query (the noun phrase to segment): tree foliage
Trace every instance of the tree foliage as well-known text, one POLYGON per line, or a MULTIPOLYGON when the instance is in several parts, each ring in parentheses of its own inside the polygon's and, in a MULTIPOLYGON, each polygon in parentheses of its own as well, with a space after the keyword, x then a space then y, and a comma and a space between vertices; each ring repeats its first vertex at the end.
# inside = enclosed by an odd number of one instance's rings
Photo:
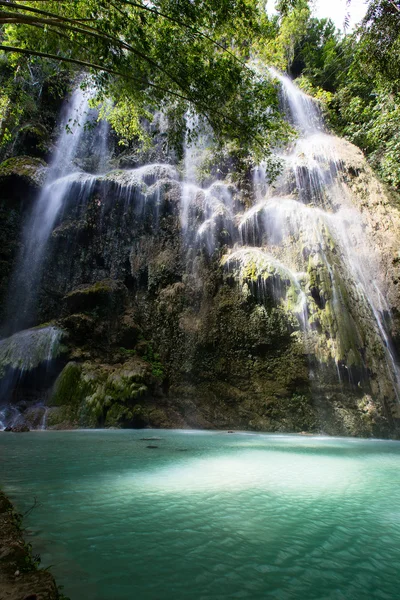
MULTIPOLYGON (((243 146, 261 155, 286 131, 279 114, 275 88, 267 81, 257 76, 246 64, 252 46, 266 30, 266 14, 258 7, 258 0, 156 0, 151 3, 139 0, 100 0, 16 1, 0 0, 0 20, 3 30, 0 50, 9 54, 11 63, 17 68, 23 64, 47 60, 53 64, 61 62, 65 68, 85 70, 92 74, 100 94, 112 97, 123 120, 122 129, 134 131, 142 115, 158 109, 174 106, 176 114, 183 114, 190 107, 202 115, 211 125, 216 137, 222 141, 235 139, 243 146), (131 113, 131 124, 127 123, 127 114, 131 113)), ((114 125, 120 123, 114 113, 114 125)))
POLYGON ((400 191, 400 2, 393 0, 369 0, 366 16, 354 33, 343 34, 336 30, 332 22, 325 19, 317 20, 307 13, 304 0, 293 0, 286 8, 279 20, 276 39, 268 41, 267 48, 273 48, 268 57, 281 68, 285 68, 305 91, 320 100, 332 127, 339 134, 345 136, 365 152, 371 163, 385 181, 400 191))
POLYGON ((276 88, 249 67, 249 59, 255 57, 292 75, 303 89, 320 100, 335 131, 357 144, 366 154, 383 179, 400 190, 400 60, 400 3, 396 0, 368 0, 368 10, 362 23, 354 33, 339 33, 330 20, 313 18, 310 0, 281 0, 277 1, 278 15, 268 18, 261 0, 136 0, 0 0, 1 47, 0 52, 0 99, 1 135, 4 143, 13 139, 30 121, 43 122, 40 100, 43 89, 55 95, 65 93, 65 79, 76 72, 89 72, 95 83, 99 101, 112 100, 103 104, 99 115, 108 119, 124 143, 133 138, 146 141, 140 124, 160 108, 170 121, 169 133, 172 143, 182 140, 187 112, 196 112, 204 117, 213 131, 221 156, 237 155, 243 164, 267 155, 271 146, 288 138, 288 128, 280 117, 276 88))

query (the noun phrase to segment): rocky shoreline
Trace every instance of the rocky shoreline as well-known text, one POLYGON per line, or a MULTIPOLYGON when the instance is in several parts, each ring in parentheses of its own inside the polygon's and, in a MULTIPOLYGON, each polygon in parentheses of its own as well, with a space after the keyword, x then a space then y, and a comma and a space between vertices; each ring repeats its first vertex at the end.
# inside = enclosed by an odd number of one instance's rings
POLYGON ((23 540, 23 530, 21 526, 22 516, 17 512, 8 498, 0 491, 0 600, 66 600, 59 591, 53 576, 49 571, 38 568, 39 558, 32 555, 31 545, 23 540))

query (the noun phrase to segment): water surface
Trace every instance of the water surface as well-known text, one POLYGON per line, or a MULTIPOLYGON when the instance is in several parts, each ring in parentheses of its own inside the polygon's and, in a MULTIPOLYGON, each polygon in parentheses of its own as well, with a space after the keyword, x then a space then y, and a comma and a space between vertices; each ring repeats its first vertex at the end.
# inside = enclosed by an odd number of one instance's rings
POLYGON ((71 600, 211 600, 224 599, 334 600, 397 599, 399 595, 400 533, 400 442, 254 434, 230 434, 219 432, 125 430, 109 431, 34 432, 25 434, 0 433, 0 482, 20 511, 25 512, 36 498, 39 504, 25 519, 35 551, 41 554, 43 566, 53 565, 52 571, 71 600), (160 440, 142 440, 146 437, 160 437, 160 440))

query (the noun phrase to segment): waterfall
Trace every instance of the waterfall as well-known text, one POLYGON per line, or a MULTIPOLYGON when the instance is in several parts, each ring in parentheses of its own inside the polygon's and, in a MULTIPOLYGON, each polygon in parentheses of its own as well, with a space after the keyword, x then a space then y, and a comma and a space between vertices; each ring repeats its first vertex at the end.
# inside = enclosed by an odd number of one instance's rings
POLYGON ((361 214, 355 207, 342 176, 340 155, 337 151, 338 140, 327 132, 320 112, 315 101, 299 90, 291 80, 274 69, 270 69, 270 75, 280 83, 282 103, 288 119, 298 132, 298 138, 289 149, 279 155, 284 167, 283 172, 274 185, 268 185, 263 164, 255 169, 253 182, 256 198, 255 204, 239 216, 239 228, 242 250, 235 249, 222 261, 228 266, 234 263, 239 279, 253 279, 253 285, 265 286, 267 281, 281 281, 279 294, 287 306, 289 296, 303 297, 302 302, 292 309, 299 317, 310 355, 316 355, 320 365, 327 365, 333 361, 339 380, 351 381, 355 386, 375 372, 375 393, 398 398, 399 371, 396 357, 386 330, 382 302, 384 296, 377 257, 364 231, 365 225, 361 214), (382 368, 392 383, 392 393, 379 388, 379 373, 382 368))
MULTIPOLYGON (((346 182, 342 152, 343 142, 328 132, 317 102, 305 94, 287 77, 270 68, 269 75, 280 87, 282 108, 298 136, 284 149, 275 149, 273 158, 283 165, 276 181, 269 182, 267 164, 260 164, 252 170, 252 192, 246 196, 235 186, 233 173, 215 171, 205 181, 200 175, 203 158, 209 151, 209 133, 205 128, 196 144, 187 135, 182 166, 161 161, 130 168, 109 170, 106 123, 96 126, 91 145, 86 126, 93 114, 89 108, 89 96, 78 88, 67 103, 60 122, 62 127, 44 187, 36 200, 23 233, 22 249, 10 288, 9 319, 5 329, 10 337, 0 341, 0 360, 6 360, 10 347, 20 346, 22 354, 6 367, 11 378, 3 378, 3 398, 10 397, 16 374, 33 373, 43 362, 31 364, 32 347, 21 342, 34 334, 20 330, 36 324, 35 313, 40 294, 54 286, 60 299, 83 284, 90 285, 105 278, 120 279, 140 292, 136 299, 140 310, 151 312, 151 304, 160 291, 179 294, 187 286, 194 304, 178 325, 195 332, 196 309, 203 301, 210 265, 221 266, 212 285, 235 288, 235 297, 252 311, 255 304, 272 321, 279 314, 301 354, 302 369, 308 360, 311 387, 316 399, 334 393, 345 395, 349 387, 357 398, 375 397, 400 418, 398 395, 399 369, 387 326, 388 305, 379 254, 365 231, 365 221, 346 182), (27 352, 27 364, 20 358, 27 352)), ((184 376, 189 380, 195 367, 193 337, 187 334, 184 376)), ((0 409, 0 422, 14 422, 18 417, 14 406, 0 409)), ((63 305, 46 307, 48 318, 64 317, 63 305)), ((188 129, 202 129, 198 117, 187 117, 188 129)), ((97 317, 87 314, 87 323, 95 323, 97 317)), ((44 426, 46 416, 43 412, 38 426, 44 426)), ((125 164, 138 164, 127 155, 125 164)), ((57 357, 55 349, 46 363, 57 357)))
MULTIPOLYGON (((77 171, 75 160, 85 137, 87 124, 93 117, 93 112, 89 108, 90 95, 78 87, 65 104, 60 119, 60 134, 55 147, 55 152, 47 174, 46 182, 34 204, 23 231, 21 250, 11 282, 6 322, 3 328, 6 334, 14 333, 34 323, 42 267, 48 241, 58 217, 62 212, 65 203, 71 194, 71 189, 76 178, 71 178, 70 174, 77 171)), ((98 165, 104 167, 107 150, 105 136, 108 130, 106 125, 101 124, 98 128, 97 143, 97 153, 100 149, 98 165)), ((84 183, 89 183, 93 180, 89 175, 83 174, 84 183)))
POLYGON ((198 137, 193 141, 187 133, 184 148, 184 174, 182 185, 180 212, 180 217, 184 242, 189 252, 203 248, 208 254, 212 254, 221 241, 221 233, 231 241, 235 237, 233 224, 235 217, 233 203, 233 187, 222 181, 217 180, 205 186, 201 184, 199 173, 208 150, 209 150, 212 133, 208 127, 202 122, 198 115, 187 115, 186 124, 188 132, 199 131, 198 137))
POLYGON ((55 326, 26 329, 36 323, 36 312, 43 268, 49 240, 57 220, 71 199, 78 204, 85 201, 90 196, 96 177, 78 169, 75 163, 84 144, 89 145, 91 135, 97 148, 96 159, 98 169, 105 169, 108 154, 107 143, 108 124, 101 123, 94 129, 85 127, 96 115, 89 107, 90 94, 78 87, 64 104, 59 124, 60 132, 51 163, 48 169, 45 183, 34 203, 23 229, 21 248, 10 285, 6 321, 1 328, 6 337, 0 340, 0 427, 17 425, 30 412, 30 425, 41 429, 45 420, 46 410, 43 406, 47 385, 54 380, 53 363, 60 353, 60 343, 63 332, 55 326), (37 389, 40 398, 35 397, 37 389), (21 389, 22 398, 18 396, 21 389))
POLYGON ((0 341, 0 429, 14 426, 20 422, 24 422, 29 414, 31 425, 41 428, 45 415, 44 400, 46 384, 54 379, 53 366, 54 362, 60 355, 62 351, 61 341, 64 333, 55 326, 45 326, 20 332, 0 341))

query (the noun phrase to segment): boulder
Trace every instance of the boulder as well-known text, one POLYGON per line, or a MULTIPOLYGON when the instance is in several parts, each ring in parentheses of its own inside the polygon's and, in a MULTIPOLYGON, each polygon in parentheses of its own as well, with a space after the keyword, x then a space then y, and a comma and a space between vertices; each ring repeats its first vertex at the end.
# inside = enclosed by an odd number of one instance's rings
POLYGON ((127 289, 122 281, 110 279, 105 279, 89 285, 84 284, 79 286, 67 294, 64 298, 64 313, 68 315, 76 313, 88 313, 95 317, 100 314, 109 313, 113 314, 122 312, 126 301, 127 289))
POLYGON ((7 191, 15 195, 17 190, 36 190, 42 187, 46 179, 47 167, 45 162, 40 159, 28 156, 19 156, 10 158, 3 162, 0 166, 0 184, 2 191, 2 195, 8 195, 7 191))

